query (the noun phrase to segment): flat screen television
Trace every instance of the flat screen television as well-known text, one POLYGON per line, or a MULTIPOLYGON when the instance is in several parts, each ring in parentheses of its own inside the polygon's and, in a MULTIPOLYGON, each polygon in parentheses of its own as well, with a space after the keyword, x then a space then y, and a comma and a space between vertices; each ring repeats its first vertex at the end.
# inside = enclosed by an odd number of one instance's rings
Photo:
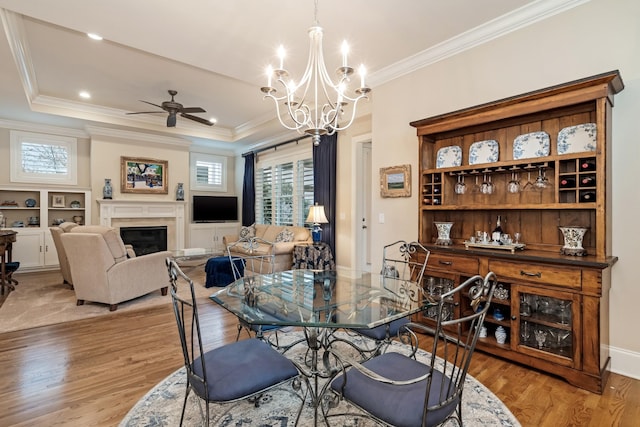
POLYGON ((193 222, 213 222, 238 221, 238 198, 235 196, 216 196, 194 195, 192 201, 192 216, 193 222))

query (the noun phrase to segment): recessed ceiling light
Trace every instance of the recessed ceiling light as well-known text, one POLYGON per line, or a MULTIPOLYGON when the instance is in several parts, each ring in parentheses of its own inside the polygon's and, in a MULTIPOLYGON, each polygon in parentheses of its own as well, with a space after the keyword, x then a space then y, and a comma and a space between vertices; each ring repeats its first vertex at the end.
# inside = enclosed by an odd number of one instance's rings
POLYGON ((87 36, 94 40, 99 40, 97 41, 103 40, 103 36, 102 38, 100 35, 93 33, 87 33, 87 36))
POLYGON ((79 94, 80 97, 84 99, 90 99, 91 97, 90 93, 86 91, 80 91, 79 94))

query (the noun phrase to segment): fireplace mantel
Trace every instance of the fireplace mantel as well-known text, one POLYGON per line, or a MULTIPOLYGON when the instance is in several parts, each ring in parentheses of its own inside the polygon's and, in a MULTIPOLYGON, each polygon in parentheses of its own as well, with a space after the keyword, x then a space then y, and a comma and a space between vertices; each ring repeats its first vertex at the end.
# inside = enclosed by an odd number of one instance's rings
POLYGON ((117 227, 124 223, 134 222, 145 225, 167 225, 170 231, 169 237, 169 249, 180 249, 184 248, 185 240, 185 208, 186 202, 182 201, 145 200, 133 199, 117 200, 99 199, 97 201, 100 207, 100 224, 104 226, 117 227))

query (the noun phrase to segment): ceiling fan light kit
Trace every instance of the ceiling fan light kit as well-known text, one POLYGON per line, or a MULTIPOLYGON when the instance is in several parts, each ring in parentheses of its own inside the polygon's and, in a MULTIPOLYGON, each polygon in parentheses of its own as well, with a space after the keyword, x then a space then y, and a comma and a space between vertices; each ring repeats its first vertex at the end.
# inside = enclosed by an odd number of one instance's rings
POLYGON ((365 68, 361 65, 359 69, 359 86, 352 95, 347 94, 354 69, 347 64, 348 46, 345 41, 342 46, 342 65, 337 69, 338 81, 334 83, 326 68, 323 56, 322 40, 323 30, 318 24, 317 15, 317 0, 315 0, 314 26, 309 29, 310 49, 307 68, 298 84, 294 80, 285 81, 290 75, 284 67, 284 48, 280 47, 278 54, 280 62, 278 68, 273 69, 270 65, 267 70, 268 84, 261 88, 265 98, 271 98, 275 102, 278 120, 285 128, 312 136, 314 145, 319 145, 321 135, 330 134, 346 129, 353 123, 358 102, 363 99, 367 99, 371 89, 365 85, 365 68), (275 86, 277 86, 285 90, 281 96, 275 86), (339 120, 346 116, 346 123, 340 125, 339 120))
POLYGON ((174 100, 175 95, 177 95, 177 91, 173 90, 167 90, 171 97, 171 101, 165 101, 160 105, 147 101, 141 100, 141 102, 157 107, 164 111, 148 111, 127 113, 128 115, 137 114, 151 114, 168 112, 168 115, 166 125, 169 127, 176 127, 177 117, 178 113, 182 117, 206 125, 210 126, 214 125, 214 122, 197 116, 192 115, 192 113, 203 113, 207 111, 200 107, 185 107, 174 100))

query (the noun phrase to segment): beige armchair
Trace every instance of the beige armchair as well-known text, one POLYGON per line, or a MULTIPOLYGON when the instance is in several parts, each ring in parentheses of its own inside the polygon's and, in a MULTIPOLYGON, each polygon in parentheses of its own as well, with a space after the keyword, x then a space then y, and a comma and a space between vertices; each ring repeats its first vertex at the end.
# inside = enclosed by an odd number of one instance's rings
POLYGON ((54 227, 50 227, 50 231, 52 235, 53 242, 57 252, 61 273, 63 277, 63 282, 70 285, 73 289, 73 284, 69 262, 60 237, 62 234, 67 232, 78 225, 73 222, 66 222, 54 227))
POLYGON ((130 257, 120 236, 114 228, 101 226, 78 226, 60 235, 69 264, 78 306, 87 301, 109 304, 111 312, 116 310, 118 303, 130 300, 160 289, 165 296, 169 285, 169 280, 166 274, 166 258, 172 256, 169 251, 158 252, 138 257, 130 257))

